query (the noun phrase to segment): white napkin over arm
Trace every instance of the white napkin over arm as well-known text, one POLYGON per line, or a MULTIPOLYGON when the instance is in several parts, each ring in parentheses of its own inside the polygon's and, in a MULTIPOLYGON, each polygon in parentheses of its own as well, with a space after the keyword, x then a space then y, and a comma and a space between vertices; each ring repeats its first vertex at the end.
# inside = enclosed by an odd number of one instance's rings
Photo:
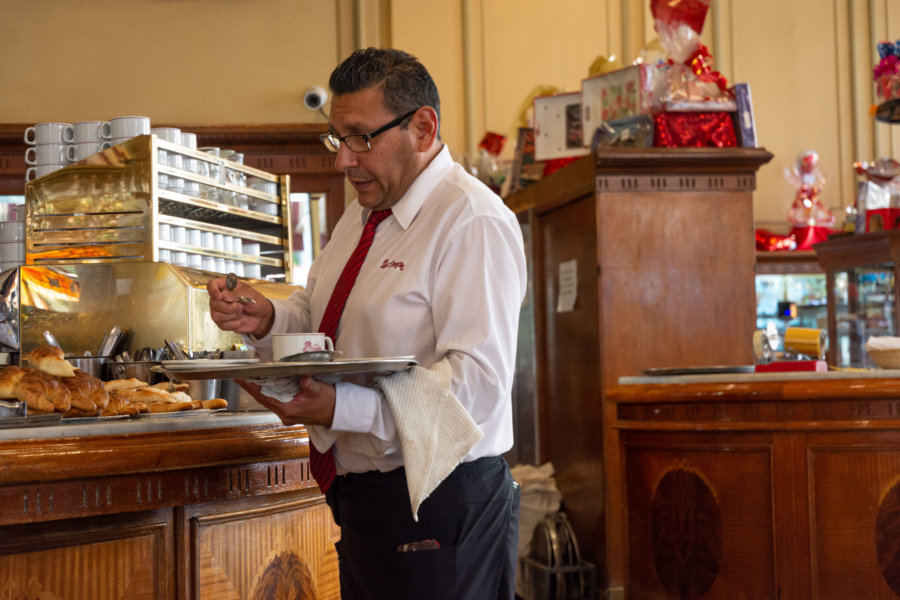
POLYGON ((482 439, 483 433, 450 388, 451 370, 448 360, 443 359, 428 369, 417 366, 374 379, 375 384, 382 389, 393 415, 402 449, 413 518, 418 522, 418 507, 456 467, 476 443, 482 439))
MULTIPOLYGON (((382 390, 394 420, 403 454, 411 507, 414 520, 418 521, 418 507, 458 465, 472 447, 482 439, 483 433, 450 388, 452 374, 448 359, 443 359, 428 369, 418 366, 375 378, 374 385, 382 390)), ((381 456, 381 452, 366 434, 335 431, 325 426, 306 425, 311 441, 321 453, 327 451, 340 435, 350 450, 372 457, 381 456)), ((267 378, 261 392, 283 402, 290 402, 299 390, 299 378, 267 378)))

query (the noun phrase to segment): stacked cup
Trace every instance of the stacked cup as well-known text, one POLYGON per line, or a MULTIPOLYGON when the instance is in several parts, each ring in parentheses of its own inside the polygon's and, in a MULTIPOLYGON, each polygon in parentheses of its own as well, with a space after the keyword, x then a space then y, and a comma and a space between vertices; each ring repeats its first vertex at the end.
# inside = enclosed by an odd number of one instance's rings
POLYGON ((0 272, 10 269, 25 263, 25 231, 24 210, 9 211, 9 220, 0 221, 0 272))
POLYGON ((149 117, 143 116, 122 116, 113 118, 102 124, 101 131, 104 137, 108 137, 112 145, 116 145, 139 135, 145 135, 150 134, 150 121, 149 117))
POLYGON ((49 122, 37 124, 25 130, 24 140, 29 146, 25 154, 25 162, 32 166, 26 170, 26 181, 31 181, 37 177, 41 177, 59 169, 70 163, 68 146, 74 140, 74 132, 72 124, 64 123, 49 122))
POLYGON ((91 155, 102 151, 110 146, 109 133, 106 126, 106 122, 100 121, 80 121, 73 124, 73 143, 70 147, 69 156, 73 161, 79 161, 84 159, 91 155))
MULTIPOLYGON (((154 128, 149 131, 160 139, 176 144, 182 145, 182 133, 180 129, 172 127, 164 127, 162 128, 154 128)), ((179 153, 159 149, 159 163, 165 165, 175 168, 183 169, 183 156, 179 153)), ((178 192, 184 192, 184 179, 179 177, 169 176, 164 173, 160 173, 159 178, 159 185, 163 188, 178 192)))

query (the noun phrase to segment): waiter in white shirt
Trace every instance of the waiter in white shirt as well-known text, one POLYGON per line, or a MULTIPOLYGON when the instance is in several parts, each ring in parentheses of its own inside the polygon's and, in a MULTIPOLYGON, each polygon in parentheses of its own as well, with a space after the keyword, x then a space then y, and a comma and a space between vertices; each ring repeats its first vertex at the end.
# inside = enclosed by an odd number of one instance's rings
POLYGON ((246 334, 262 359, 271 359, 271 333, 317 331, 331 318, 329 306, 342 286, 351 289, 336 320, 335 347, 347 357, 412 356, 426 369, 445 360, 452 374, 450 388, 483 434, 456 468, 419 507, 417 522, 412 517, 404 470, 404 460, 392 413, 380 388, 343 382, 332 385, 310 377, 301 378, 302 391, 289 403, 280 403, 248 385, 255 397, 288 424, 324 425, 338 436, 332 448, 337 478, 325 484, 317 478, 342 532, 338 545, 342 599, 514 599, 519 492, 502 457, 513 443, 511 398, 519 309, 525 293, 526 275, 522 238, 516 217, 493 192, 455 163, 440 138, 440 99, 432 77, 416 58, 402 51, 371 48, 355 52, 335 69, 329 81, 333 95, 328 130, 321 139, 336 154, 335 167, 344 172, 359 195, 344 211, 329 242, 311 266, 307 286, 284 301, 270 301, 244 282, 230 292, 221 278, 208 283, 212 319, 223 329, 246 334), (384 219, 369 227, 374 237, 354 281, 347 284, 342 277, 373 213, 384 219), (349 448, 342 434, 365 434, 379 451, 362 455, 349 448), (253 297, 256 304, 234 302, 238 296, 253 297))

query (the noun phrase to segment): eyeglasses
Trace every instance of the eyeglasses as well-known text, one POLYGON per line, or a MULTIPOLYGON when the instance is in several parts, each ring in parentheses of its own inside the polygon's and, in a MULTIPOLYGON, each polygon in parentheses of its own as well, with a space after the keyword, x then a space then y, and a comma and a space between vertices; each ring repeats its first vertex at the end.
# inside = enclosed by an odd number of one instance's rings
POLYGON ((359 153, 370 150, 370 140, 375 137, 399 125, 406 119, 414 114, 419 109, 417 108, 391 121, 385 125, 367 134, 355 134, 344 136, 340 136, 330 130, 321 135, 320 139, 325 146, 332 152, 338 152, 342 144, 346 144, 351 151, 359 153))

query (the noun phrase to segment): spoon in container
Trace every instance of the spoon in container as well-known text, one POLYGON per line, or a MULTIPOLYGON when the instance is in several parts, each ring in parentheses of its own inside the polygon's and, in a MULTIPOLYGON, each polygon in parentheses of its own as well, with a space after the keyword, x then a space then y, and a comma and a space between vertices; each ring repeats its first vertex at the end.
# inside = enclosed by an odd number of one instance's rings
MULTIPOLYGON (((226 287, 229 291, 233 291, 236 288, 238 281, 236 274, 232 272, 226 276, 226 287)), ((255 299, 244 296, 239 296, 237 300, 224 301, 230 303, 240 303, 245 305, 254 304, 256 303, 255 299)))

